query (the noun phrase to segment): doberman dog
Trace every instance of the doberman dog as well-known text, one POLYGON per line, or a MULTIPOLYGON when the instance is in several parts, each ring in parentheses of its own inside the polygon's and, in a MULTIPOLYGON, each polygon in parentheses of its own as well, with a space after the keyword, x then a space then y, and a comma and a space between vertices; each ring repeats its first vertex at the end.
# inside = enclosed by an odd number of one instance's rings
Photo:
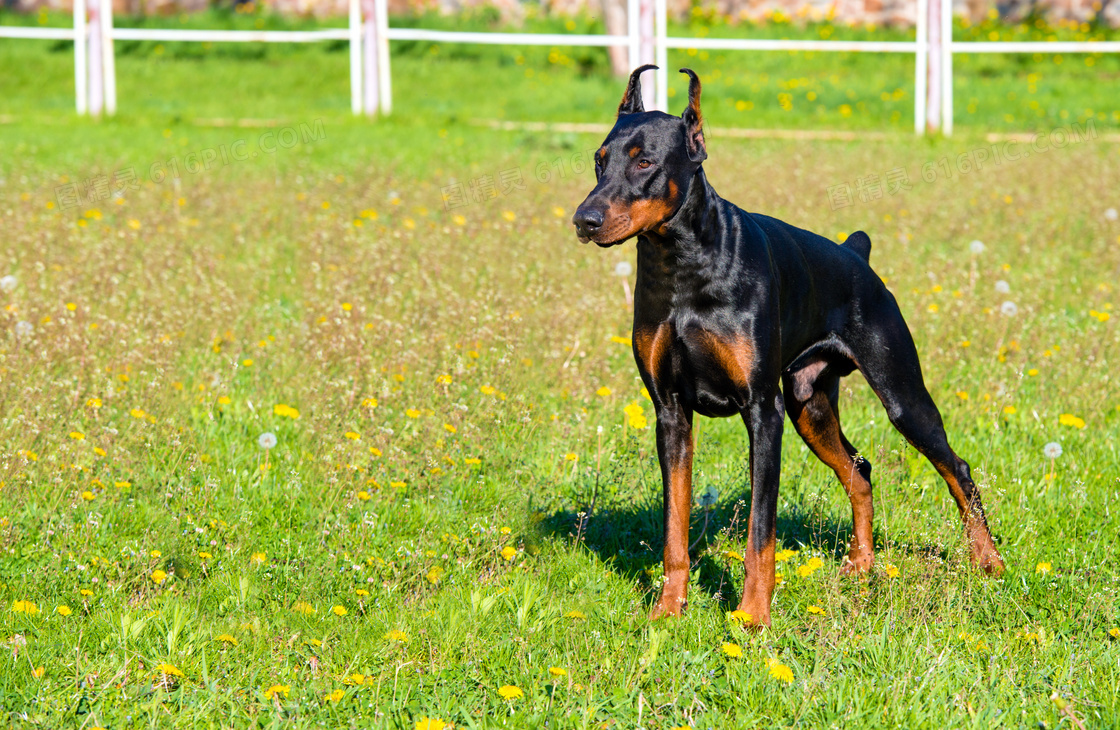
POLYGON ((858 369, 881 400, 894 427, 931 462, 946 483, 960 511, 973 563, 989 574, 1000 574, 1005 566, 991 536, 979 494, 968 464, 949 447, 941 416, 925 386, 914 342, 894 297, 869 265, 870 238, 860 230, 838 245, 821 236, 767 216, 746 212, 716 195, 701 166, 707 156, 700 105, 701 82, 692 69, 680 69, 690 78, 688 105, 681 117, 643 109, 639 76, 652 65, 633 71, 619 106, 616 123, 595 156, 596 186, 573 215, 578 240, 609 248, 637 236, 637 276, 634 298, 633 354, 656 411, 656 444, 664 484, 664 586, 650 618, 679 614, 686 609, 690 562, 688 551, 692 481, 694 412, 709 417, 741 416, 749 433, 751 496, 741 609, 755 626, 768 626, 775 579, 775 534, 784 411, 813 453, 835 472, 851 500, 854 530, 842 573, 868 572, 873 562, 871 466, 846 439, 840 427, 837 404, 840 378, 858 369))

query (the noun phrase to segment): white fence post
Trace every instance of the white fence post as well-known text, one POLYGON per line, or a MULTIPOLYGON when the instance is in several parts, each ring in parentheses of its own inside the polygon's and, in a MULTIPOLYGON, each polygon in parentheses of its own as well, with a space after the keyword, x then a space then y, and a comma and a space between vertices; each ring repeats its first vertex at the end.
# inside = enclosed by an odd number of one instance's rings
MULTIPOLYGON (((655 63, 655 25, 654 0, 639 0, 639 33, 640 37, 639 52, 639 65, 655 63)), ((657 109, 656 84, 646 84, 642 86, 643 105, 645 109, 657 109)))
POLYGON ((627 7, 628 66, 631 72, 641 64, 640 59, 640 0, 628 0, 627 7))
POLYGON ((953 133, 953 82, 952 59, 952 36, 953 32, 952 15, 952 0, 941 0, 942 7, 941 22, 941 56, 943 65, 941 78, 942 82, 941 98, 942 106, 942 132, 946 137, 953 133))
POLYGON ((377 113, 379 98, 378 82, 379 78, 377 58, 377 28, 375 0, 360 0, 362 13, 362 32, 363 38, 361 46, 363 65, 362 77, 363 85, 363 109, 365 114, 372 117, 377 113))
POLYGON ((380 105, 380 110, 383 115, 389 115, 392 110, 392 98, 389 39, 389 23, 388 0, 374 0, 376 13, 377 31, 376 38, 377 66, 379 75, 380 105))
POLYGON ((116 107, 115 62, 113 38, 113 13, 112 0, 101 0, 102 64, 105 110, 106 114, 110 116, 115 115, 116 107))
POLYGON ((657 70, 655 74, 656 98, 655 96, 656 109, 665 112, 669 111, 667 90, 668 68, 666 39, 667 35, 667 0, 655 0, 655 50, 657 70))
POLYGON ((930 132, 936 132, 940 129, 941 115, 941 97, 942 86, 940 76, 943 70, 941 59, 942 44, 941 37, 942 26, 941 17, 941 4, 950 0, 928 0, 927 27, 928 32, 927 77, 926 129, 930 132))
POLYGON ((920 135, 924 134, 926 122, 927 83, 928 41, 928 0, 917 0, 916 9, 915 40, 916 45, 915 52, 915 85, 914 128, 915 134, 920 135))
POLYGON ((102 67, 103 57, 101 47, 103 36, 101 25, 101 7, 100 0, 92 0, 88 7, 89 15, 89 32, 87 49, 88 57, 88 92, 89 100, 88 105, 89 113, 93 116, 100 116, 103 110, 104 102, 102 67))
POLYGON ((358 115, 362 110, 362 44, 361 5, 360 0, 349 0, 349 33, 350 55, 351 106, 353 114, 358 115))
POLYGON ((75 84, 76 110, 78 115, 85 115, 88 109, 87 82, 87 24, 85 0, 74 0, 73 9, 75 84))

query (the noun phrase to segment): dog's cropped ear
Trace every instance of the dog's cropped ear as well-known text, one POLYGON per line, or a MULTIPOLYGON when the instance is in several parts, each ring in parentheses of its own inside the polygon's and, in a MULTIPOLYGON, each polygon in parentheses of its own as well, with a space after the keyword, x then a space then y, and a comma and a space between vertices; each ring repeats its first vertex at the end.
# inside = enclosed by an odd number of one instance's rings
POLYGON ((697 75, 692 69, 683 68, 679 71, 688 75, 690 79, 689 88, 689 103, 682 116, 686 126, 686 144, 689 156, 693 162, 702 162, 707 158, 706 147, 702 127, 703 123, 700 106, 701 84, 697 75))
POLYGON ((642 98, 640 78, 641 74, 648 70, 655 70, 659 67, 651 64, 647 64, 640 67, 633 71, 629 79, 625 92, 618 109, 618 117, 628 114, 643 112, 644 108, 642 98))

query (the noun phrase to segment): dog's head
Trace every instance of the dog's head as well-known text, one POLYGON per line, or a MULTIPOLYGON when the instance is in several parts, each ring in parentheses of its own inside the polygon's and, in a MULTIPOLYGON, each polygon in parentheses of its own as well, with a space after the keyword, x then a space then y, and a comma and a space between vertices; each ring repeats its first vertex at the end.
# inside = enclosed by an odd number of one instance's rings
POLYGON ((640 74, 657 66, 647 65, 635 70, 631 75, 619 107, 616 123, 595 155, 596 186, 578 208, 572 218, 579 240, 584 243, 591 241, 602 247, 617 245, 638 234, 656 231, 680 209, 691 180, 707 156, 700 107, 701 83, 692 69, 680 69, 690 77, 688 104, 680 118, 659 111, 645 112, 643 105, 640 84, 640 74))

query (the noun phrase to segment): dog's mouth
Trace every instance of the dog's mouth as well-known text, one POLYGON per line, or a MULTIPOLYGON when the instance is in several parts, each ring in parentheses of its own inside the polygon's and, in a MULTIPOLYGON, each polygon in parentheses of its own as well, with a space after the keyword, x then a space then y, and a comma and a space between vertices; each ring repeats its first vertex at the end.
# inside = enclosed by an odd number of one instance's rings
POLYGON ((602 248, 607 248, 622 244, 627 240, 634 235, 634 232, 623 230, 628 228, 629 221, 625 221, 627 225, 612 225, 609 229, 597 231, 590 236, 583 235, 577 230, 577 238, 581 244, 593 243, 602 248))

